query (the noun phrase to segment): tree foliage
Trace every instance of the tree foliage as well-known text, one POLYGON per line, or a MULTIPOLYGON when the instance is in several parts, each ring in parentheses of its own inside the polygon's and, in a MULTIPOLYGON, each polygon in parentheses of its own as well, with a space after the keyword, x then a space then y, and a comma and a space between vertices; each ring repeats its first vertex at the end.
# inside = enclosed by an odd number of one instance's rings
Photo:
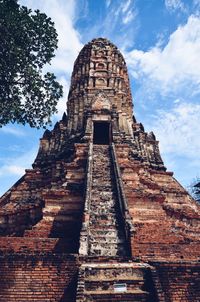
POLYGON ((19 5, 16 0, 0 0, 0 127, 10 122, 15 122, 23 124, 27 123, 32 127, 39 127, 47 125, 50 121, 51 114, 55 113, 58 100, 62 95, 62 86, 57 82, 54 74, 48 72, 44 74, 43 70, 44 65, 50 62, 54 55, 55 50, 57 47, 57 34, 53 22, 43 13, 38 10, 34 12, 26 7, 19 5))

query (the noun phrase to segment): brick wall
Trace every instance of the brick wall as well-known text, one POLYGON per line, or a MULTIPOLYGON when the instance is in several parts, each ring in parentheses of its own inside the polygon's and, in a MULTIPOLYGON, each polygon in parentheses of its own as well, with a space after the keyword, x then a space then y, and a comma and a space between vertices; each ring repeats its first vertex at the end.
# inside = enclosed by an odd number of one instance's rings
POLYGON ((78 266, 76 257, 72 255, 59 255, 44 253, 46 254, 27 254, 16 254, 5 254, 0 257, 0 302, 20 302, 25 301, 50 302, 57 301, 62 302, 67 301, 71 302, 75 301, 76 282, 78 266))
MULTIPOLYGON (((158 260, 156 261, 169 260, 174 261, 184 259, 182 260, 187 260, 191 261, 200 260, 199 251, 199 243, 183 243, 179 244, 175 243, 167 243, 143 242, 139 242, 139 239, 133 237, 132 240, 132 252, 135 258, 138 258, 143 261, 149 261, 158 260)), ((148 228, 146 230, 148 233, 148 228)))
POLYGON ((18 253, 16 252, 25 253, 34 253, 39 251, 40 252, 52 252, 61 253, 65 252, 66 253, 68 247, 68 243, 65 239, 61 238, 39 238, 17 237, 0 237, 0 253, 18 253))
POLYGON ((198 259, 200 246, 200 226, 199 222, 200 216, 200 206, 191 198, 183 187, 172 177, 172 173, 159 170, 152 169, 139 161, 134 159, 131 155, 131 147, 125 145, 116 145, 116 151, 118 164, 121 172, 124 192, 128 206, 134 229, 131 238, 131 244, 132 256, 147 261, 153 259, 157 261, 164 260, 171 260, 175 261, 183 259, 194 260, 198 259))
POLYGON ((200 263, 198 262, 189 263, 185 262, 174 263, 174 262, 169 263, 153 262, 152 265, 156 268, 157 276, 158 280, 157 281, 155 275, 153 275, 155 285, 156 284, 159 279, 160 288, 159 289, 159 293, 161 297, 158 301, 173 302, 200 302, 200 263))

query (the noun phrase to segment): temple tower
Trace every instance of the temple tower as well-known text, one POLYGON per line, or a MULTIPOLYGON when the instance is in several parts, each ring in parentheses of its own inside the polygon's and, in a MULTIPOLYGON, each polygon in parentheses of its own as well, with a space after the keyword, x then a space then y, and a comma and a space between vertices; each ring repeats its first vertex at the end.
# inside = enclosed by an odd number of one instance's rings
POLYGON ((100 121, 105 130, 104 134, 107 134, 106 125, 113 129, 113 131, 122 132, 132 136, 132 106, 133 108, 128 75, 125 60, 117 48, 107 40, 103 39, 95 39, 84 47, 81 51, 74 65, 71 82, 68 100, 68 113, 69 121, 68 128, 71 134, 75 134, 76 135, 85 132, 86 135, 92 134, 93 131, 98 131, 99 123, 100 121), (94 123, 92 128, 91 120, 94 123), (116 118, 118 119, 118 123, 116 123, 116 118))
POLYGON ((158 142, 153 132, 147 133, 141 123, 137 122, 133 112, 133 105, 126 63, 120 51, 108 39, 98 38, 85 45, 75 61, 67 105, 67 111, 52 131, 46 130, 40 141, 40 147, 32 169, 28 169, 23 177, 7 192, 0 198, 0 272, 2 277, 0 281, 0 302, 29 301, 86 302, 99 301, 189 302, 200 301, 199 272, 200 229, 199 218, 199 206, 173 177, 173 173, 166 170, 159 151, 158 142))

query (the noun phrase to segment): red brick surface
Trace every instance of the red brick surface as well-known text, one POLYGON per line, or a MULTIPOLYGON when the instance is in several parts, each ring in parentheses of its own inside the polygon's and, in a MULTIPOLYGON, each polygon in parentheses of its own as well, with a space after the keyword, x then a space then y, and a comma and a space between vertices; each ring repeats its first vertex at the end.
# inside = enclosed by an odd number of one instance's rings
POLYGON ((124 190, 126 197, 130 214, 132 219, 134 230, 131 237, 132 256, 148 261, 153 259, 162 260, 175 260, 180 259, 195 260, 199 259, 200 239, 200 226, 199 222, 200 216, 200 206, 191 198, 183 187, 173 178, 172 173, 161 171, 157 171, 147 166, 143 163, 135 160, 130 156, 131 149, 127 143, 123 145, 116 145, 117 156, 119 165, 121 172, 124 190))
POLYGON ((195 262, 191 263, 185 262, 173 263, 175 262, 167 263, 152 263, 156 269, 158 278, 160 282, 160 290, 162 293, 165 302, 189 302, 187 301, 196 302, 200 302, 200 262, 195 262))
POLYGON ((74 298, 77 273, 77 262, 74 256, 48 254, 38 255, 13 254, 7 255, 5 254, 0 257, 0 302, 17 302, 27 301, 48 302, 67 301, 71 302, 75 301, 74 298))

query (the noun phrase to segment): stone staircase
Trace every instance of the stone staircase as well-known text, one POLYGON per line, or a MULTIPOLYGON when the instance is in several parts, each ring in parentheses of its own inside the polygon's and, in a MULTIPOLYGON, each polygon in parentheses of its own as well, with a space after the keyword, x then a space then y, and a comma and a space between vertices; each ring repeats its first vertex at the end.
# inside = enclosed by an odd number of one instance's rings
POLYGON ((89 240, 89 256, 127 256, 127 249, 122 222, 120 215, 115 187, 114 176, 110 154, 109 145, 93 145, 93 159, 92 176, 93 174, 92 180, 90 204, 89 240))
POLYGON ((77 295, 76 302, 105 302, 110 301, 115 302, 126 302, 130 301, 139 302, 156 302, 157 300, 154 290, 154 288, 151 277, 151 268, 149 265, 141 263, 142 264, 134 263, 121 263, 118 262, 114 263, 91 263, 83 264, 80 269, 79 274, 79 278, 77 290, 77 295))

